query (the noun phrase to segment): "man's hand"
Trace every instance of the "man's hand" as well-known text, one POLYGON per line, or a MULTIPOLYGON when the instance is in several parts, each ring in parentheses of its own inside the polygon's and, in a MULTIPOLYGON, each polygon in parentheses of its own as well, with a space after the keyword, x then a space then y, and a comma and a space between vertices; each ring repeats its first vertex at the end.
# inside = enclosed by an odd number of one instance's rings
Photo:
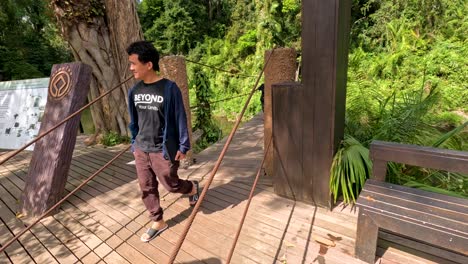
POLYGON ((185 159, 186 155, 179 151, 177 151, 175 158, 175 160, 178 160, 176 161, 180 160, 185 159))

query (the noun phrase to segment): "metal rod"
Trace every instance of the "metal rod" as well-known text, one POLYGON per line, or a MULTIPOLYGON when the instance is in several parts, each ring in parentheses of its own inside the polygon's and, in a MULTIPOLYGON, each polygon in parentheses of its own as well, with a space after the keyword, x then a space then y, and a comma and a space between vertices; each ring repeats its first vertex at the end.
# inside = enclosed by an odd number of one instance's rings
POLYGON ((63 124, 83 111, 88 107, 93 104, 119 87, 126 82, 130 80, 134 76, 131 76, 119 84, 98 97, 75 112, 57 124, 47 131, 41 134, 33 140, 28 143, 19 149, 7 155, 4 159, 0 161, 0 165, 1 165, 28 147, 44 137, 54 130, 56 129, 63 124))
POLYGON ((254 191, 258 182, 263 165, 269 150, 273 137, 270 137, 269 143, 266 149, 265 150, 263 158, 260 166, 257 173, 256 177, 249 195, 249 197, 240 222, 233 242, 232 245, 231 249, 227 258, 227 262, 225 263, 229 264, 230 263, 241 231, 246 217, 249 209, 250 204, 254 194, 254 191))
POLYGON ((97 175, 110 165, 113 162, 128 150, 131 146, 132 145, 130 145, 120 152, 112 159, 108 162, 101 168, 92 175, 89 177, 82 183, 77 187, 58 202, 44 213, 37 219, 31 224, 16 235, 0 248, 0 253, 1 253, 9 246, 14 242, 22 235, 29 230, 36 224, 56 208, 66 200, 72 195, 79 190, 86 184, 90 181, 97 175))
MULTIPOLYGON (((251 94, 249 93, 245 93, 243 94, 227 98, 222 99, 209 102, 207 103, 212 104, 220 102, 229 100, 245 96, 251 94)), ((194 109, 196 108, 203 107, 205 106, 198 104, 200 105, 190 106, 190 109, 194 109)))
POLYGON ((255 92, 259 82, 268 63, 274 51, 274 48, 268 57, 268 58, 262 70, 257 78, 256 82, 242 110, 240 115, 231 131, 229 136, 215 165, 209 176, 200 196, 199 200, 196 204, 181 235, 174 248, 169 259, 168 263, 171 264, 173 263, 184 241, 200 207, 203 200, 207 193, 208 189, 212 182, 214 177, 217 172, 230 144, 239 125, 252 97, 255 92))
POLYGON ((228 73, 232 75, 236 75, 238 76, 250 78, 253 77, 257 77, 255 76, 247 75, 238 73, 234 73, 230 71, 222 69, 221 68, 209 65, 194 61, 186 59, 186 61, 192 63, 200 65, 206 67, 214 69, 218 71, 224 72, 228 73))

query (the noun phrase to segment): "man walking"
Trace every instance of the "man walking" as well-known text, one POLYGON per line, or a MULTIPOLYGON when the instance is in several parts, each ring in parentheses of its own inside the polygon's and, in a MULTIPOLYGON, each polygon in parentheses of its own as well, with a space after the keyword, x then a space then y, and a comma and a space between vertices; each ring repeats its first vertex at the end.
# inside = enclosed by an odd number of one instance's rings
POLYGON ((178 175, 179 161, 185 158, 185 154, 190 148, 187 126, 187 120, 180 90, 175 83, 160 76, 159 71, 159 54, 153 45, 146 41, 139 41, 131 44, 127 49, 130 63, 130 67, 135 79, 140 80, 130 90, 128 96, 130 120, 129 126, 132 136, 132 151, 134 155, 139 185, 141 190, 143 203, 149 212, 152 225, 141 237, 142 242, 148 242, 169 227, 163 218, 163 211, 160 205, 160 199, 157 185, 161 183, 169 192, 176 193, 189 194, 189 205, 195 205, 199 197, 199 189, 198 182, 179 179, 178 175))

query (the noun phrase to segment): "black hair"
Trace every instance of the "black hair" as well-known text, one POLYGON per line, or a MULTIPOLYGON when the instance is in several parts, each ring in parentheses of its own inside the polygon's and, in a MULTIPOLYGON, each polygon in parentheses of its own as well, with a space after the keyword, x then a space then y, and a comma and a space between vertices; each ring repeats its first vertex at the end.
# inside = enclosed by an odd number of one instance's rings
POLYGON ((128 55, 132 55, 134 54, 138 55, 138 60, 143 63, 147 63, 151 61, 153 65, 153 70, 158 71, 159 71, 159 54, 158 52, 152 43, 148 41, 138 41, 133 43, 128 46, 127 51, 128 55))

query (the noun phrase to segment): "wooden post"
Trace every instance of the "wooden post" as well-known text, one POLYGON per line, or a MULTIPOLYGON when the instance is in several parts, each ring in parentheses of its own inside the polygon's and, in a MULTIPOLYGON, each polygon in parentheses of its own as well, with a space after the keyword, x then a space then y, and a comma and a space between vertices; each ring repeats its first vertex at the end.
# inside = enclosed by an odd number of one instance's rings
MULTIPOLYGON (((282 171, 276 172, 282 177, 275 177, 275 190, 279 194, 294 198, 282 187, 276 187, 286 183, 290 184, 296 199, 322 206, 330 206, 331 199, 329 187, 330 172, 333 156, 343 136, 344 128, 347 64, 350 20, 351 0, 311 0, 302 2, 302 44, 303 56, 301 92, 290 92, 301 96, 283 96, 285 87, 273 88, 273 103, 283 109, 274 109, 273 112, 288 111, 290 118, 281 114, 278 118, 273 117, 273 122, 286 122, 286 124, 272 124, 282 130, 282 136, 275 135, 275 151, 280 154, 274 162, 282 162, 282 171), (302 119, 297 122, 297 114, 302 119), (302 137, 298 141, 295 137, 302 137), (297 129, 301 130, 300 134, 297 129)), ((297 84, 290 84, 291 88, 297 87, 297 84)))
POLYGON ((359 212, 357 228, 356 236, 355 257, 368 263, 375 263, 376 247, 377 249, 378 232, 379 228, 373 221, 371 217, 363 208, 359 208, 359 212))
POLYGON ((303 30, 302 34, 303 58, 303 71, 302 75, 304 87, 303 104, 309 106, 303 108, 303 142, 304 146, 303 151, 303 163, 304 177, 310 184, 313 202, 318 205, 331 206, 331 199, 329 187, 330 172, 333 156, 343 137, 344 127, 346 87, 350 21, 351 0, 324 0, 302 1, 303 15, 303 30))
MULTIPOLYGON (((274 50, 271 56, 271 50, 265 51, 265 62, 270 57, 270 59, 265 69, 264 98, 264 146, 266 147, 270 140, 272 133, 272 84, 286 82, 291 82, 295 80, 296 66, 296 51, 291 48, 279 48, 274 50)), ((274 143, 273 141, 266 158, 264 164, 265 173, 271 177, 273 174, 273 157, 274 143)))
POLYGON ((275 193, 281 196, 301 200, 310 201, 311 194, 302 187, 304 184, 302 166, 302 149, 308 147, 303 145, 303 122, 302 114, 303 110, 302 100, 303 88, 300 83, 283 83, 281 84, 274 84, 272 88, 273 96, 272 107, 273 105, 273 140, 275 144, 273 154, 273 185, 275 193))
MULTIPOLYGON (((34 151, 32 157, 21 201, 23 215, 30 217, 35 217, 41 215, 61 199, 63 195, 74 148, 80 120, 80 115, 77 115, 51 133, 35 143, 34 151)), ((92 68, 90 66, 80 63, 68 63, 53 66, 50 81, 47 102, 39 134, 43 133, 82 107, 85 103, 90 84, 92 68)))
POLYGON ((387 162, 384 160, 377 159, 373 159, 372 161, 373 163, 372 174, 372 178, 373 178, 380 181, 385 181, 387 170, 387 162))
MULTIPOLYGON (((166 56, 161 58, 159 62, 161 73, 164 77, 175 82, 181 90, 184 105, 187 117, 187 124, 191 146, 193 147, 192 132, 192 125, 191 116, 189 95, 188 80, 187 76, 185 58, 181 56, 166 56)), ((190 150, 186 156, 185 162, 185 166, 190 166, 193 162, 192 151, 190 150)))

